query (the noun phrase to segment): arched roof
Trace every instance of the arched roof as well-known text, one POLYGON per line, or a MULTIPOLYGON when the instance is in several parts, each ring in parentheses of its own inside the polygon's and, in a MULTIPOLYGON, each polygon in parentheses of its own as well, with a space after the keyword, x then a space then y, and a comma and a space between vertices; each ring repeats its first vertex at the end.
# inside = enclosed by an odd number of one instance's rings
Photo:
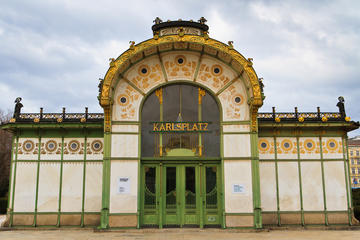
POLYGON ((114 59, 110 62, 110 66, 104 78, 101 83, 98 97, 100 105, 105 108, 111 105, 111 101, 112 92, 118 76, 126 71, 134 63, 135 63, 149 55, 159 53, 160 46, 165 46, 168 44, 177 44, 182 45, 186 44, 190 46, 195 50, 202 51, 206 51, 206 49, 210 49, 215 50, 216 54, 222 56, 233 69, 240 74, 246 74, 249 80, 251 93, 252 97, 250 103, 253 107, 258 108, 263 105, 263 100, 258 78, 255 71, 252 66, 252 62, 246 59, 230 45, 227 45, 219 41, 209 38, 207 34, 199 35, 186 35, 180 33, 176 35, 168 35, 160 37, 155 34, 153 38, 140 43, 136 45, 132 43, 129 49, 119 56, 116 60, 114 59))

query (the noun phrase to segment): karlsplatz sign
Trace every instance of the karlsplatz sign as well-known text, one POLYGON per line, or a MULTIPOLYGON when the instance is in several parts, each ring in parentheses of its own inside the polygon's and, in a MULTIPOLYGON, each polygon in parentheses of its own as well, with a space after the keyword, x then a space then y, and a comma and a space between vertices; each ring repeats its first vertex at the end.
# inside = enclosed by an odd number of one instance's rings
POLYGON ((154 133, 170 132, 179 133, 183 133, 202 132, 210 132, 208 128, 210 123, 212 122, 150 122, 153 126, 152 131, 154 133))

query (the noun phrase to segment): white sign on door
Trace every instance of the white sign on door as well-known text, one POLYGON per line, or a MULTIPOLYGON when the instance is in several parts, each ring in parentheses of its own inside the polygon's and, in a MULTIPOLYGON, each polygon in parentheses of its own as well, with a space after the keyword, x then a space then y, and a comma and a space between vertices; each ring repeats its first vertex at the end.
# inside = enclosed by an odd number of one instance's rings
POLYGON ((130 194, 130 177, 119 177, 118 180, 118 184, 117 193, 120 194, 130 194))

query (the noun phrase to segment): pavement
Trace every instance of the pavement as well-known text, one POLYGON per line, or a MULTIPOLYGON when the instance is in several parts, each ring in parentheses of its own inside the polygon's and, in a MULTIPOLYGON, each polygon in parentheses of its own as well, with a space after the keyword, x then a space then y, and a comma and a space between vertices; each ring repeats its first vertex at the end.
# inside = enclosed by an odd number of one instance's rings
POLYGON ((210 240, 214 239, 219 240, 224 239, 228 240, 239 239, 256 240, 260 239, 293 240, 307 239, 312 240, 322 240, 354 240, 360 238, 360 229, 352 230, 294 230, 288 229, 268 230, 256 231, 252 230, 216 229, 156 229, 124 230, 115 230, 103 232, 94 231, 93 229, 62 229, 50 230, 40 229, 18 230, 10 230, 2 229, 0 232, 0 240, 38 239, 55 240, 59 239, 74 240, 118 239, 125 240, 136 239, 134 240, 152 239, 169 240, 202 239, 210 240))

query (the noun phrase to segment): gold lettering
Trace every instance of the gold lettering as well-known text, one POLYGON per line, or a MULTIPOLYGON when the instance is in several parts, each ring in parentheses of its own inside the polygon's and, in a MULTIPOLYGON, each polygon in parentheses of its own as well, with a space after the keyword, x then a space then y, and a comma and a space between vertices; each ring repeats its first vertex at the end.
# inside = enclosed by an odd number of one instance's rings
POLYGON ((186 127, 186 131, 190 131, 190 128, 189 123, 186 123, 185 126, 184 131, 186 127))
POLYGON ((198 123, 199 125, 199 131, 200 131, 204 130, 202 128, 203 123, 198 123))
POLYGON ((173 122, 171 125, 171 131, 175 131, 174 124, 173 122))
POLYGON ((165 131, 165 128, 163 122, 160 126, 159 131, 165 131))
POLYGON ((203 123, 205 124, 205 128, 202 130, 207 131, 208 131, 207 126, 208 128, 208 123, 203 123))
POLYGON ((158 123, 153 123, 153 131, 159 131, 158 127, 158 123))
POLYGON ((192 131, 198 131, 198 128, 196 123, 194 123, 193 126, 192 131))
POLYGON ((171 131, 171 123, 166 123, 166 131, 171 131))
POLYGON ((177 131, 182 131, 183 127, 182 129, 182 124, 181 123, 177 123, 176 125, 177 131))

